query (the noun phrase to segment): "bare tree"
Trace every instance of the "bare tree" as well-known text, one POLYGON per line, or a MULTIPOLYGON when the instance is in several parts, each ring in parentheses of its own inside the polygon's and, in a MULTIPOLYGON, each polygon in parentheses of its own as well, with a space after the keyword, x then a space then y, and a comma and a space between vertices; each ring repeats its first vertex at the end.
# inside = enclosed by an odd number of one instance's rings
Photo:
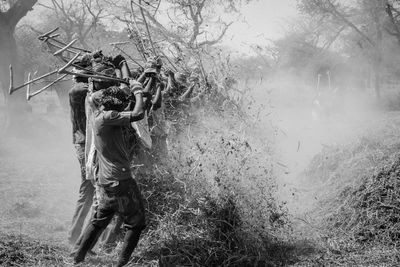
POLYGON ((104 3, 100 0, 51 0, 50 5, 40 4, 40 5, 52 11, 55 15, 57 19, 57 25, 64 31, 67 42, 73 40, 71 39, 77 38, 79 43, 85 48, 88 49, 90 45, 88 43, 88 37, 96 28, 102 20, 108 16, 104 3))
MULTIPOLYGON (((148 1, 134 0, 129 1, 130 6, 123 2, 114 0, 105 0, 115 9, 115 18, 122 22, 127 23, 134 31, 144 33, 149 29, 155 40, 162 40, 163 46, 159 48, 174 57, 178 62, 183 64, 191 61, 197 64, 202 60, 199 54, 204 52, 209 48, 219 43, 225 35, 233 22, 226 18, 220 17, 221 12, 238 15, 238 7, 249 2, 249 0, 231 0, 227 1, 219 0, 146 0, 148 1)), ((149 37, 144 36, 145 39, 149 37)))
POLYGON ((6 1, 2 1, 0 7, 0 80, 3 85, 3 90, 6 99, 8 94, 6 88, 8 84, 8 66, 13 65, 17 68, 17 48, 16 41, 14 36, 16 27, 18 23, 33 7, 36 4, 37 0, 10 0, 6 1))
POLYGON ((374 87, 376 96, 379 100, 381 93, 380 84, 381 84, 382 50, 383 28, 385 17, 385 1, 379 0, 360 0, 357 7, 345 6, 337 0, 301 0, 299 4, 300 9, 305 13, 315 17, 319 17, 321 21, 332 19, 337 21, 355 32, 359 37, 357 44, 360 48, 366 51, 370 58, 374 72, 374 87))

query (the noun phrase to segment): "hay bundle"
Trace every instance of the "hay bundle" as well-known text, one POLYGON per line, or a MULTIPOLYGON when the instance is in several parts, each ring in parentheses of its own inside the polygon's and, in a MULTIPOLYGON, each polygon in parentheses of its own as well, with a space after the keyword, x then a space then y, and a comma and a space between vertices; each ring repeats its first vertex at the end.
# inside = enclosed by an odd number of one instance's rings
POLYGON ((330 216, 331 227, 347 232, 353 238, 357 241, 364 242, 377 242, 387 244, 398 244, 400 235, 400 154, 396 154, 376 173, 363 179, 361 184, 356 188, 349 188, 344 189, 338 198, 337 212, 330 216))

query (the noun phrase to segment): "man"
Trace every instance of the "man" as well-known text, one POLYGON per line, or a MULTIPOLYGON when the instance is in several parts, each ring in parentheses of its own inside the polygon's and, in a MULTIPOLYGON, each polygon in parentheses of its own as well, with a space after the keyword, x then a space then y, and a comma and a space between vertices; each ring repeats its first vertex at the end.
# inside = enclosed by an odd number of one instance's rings
MULTIPOLYGON (((75 243, 81 233, 84 222, 92 204, 94 191, 94 187, 91 182, 92 181, 86 179, 85 154, 86 126, 85 101, 88 89, 88 79, 84 77, 80 77, 81 70, 74 70, 78 74, 74 76, 74 84, 72 88, 69 92, 69 100, 73 137, 73 141, 80 166, 81 177, 81 181, 76 208, 73 216, 72 223, 68 239, 71 244, 75 243)), ((90 68, 90 56, 85 54, 76 64, 86 68, 90 68)))
POLYGON ((98 236, 107 226, 116 212, 124 216, 124 224, 127 230, 125 235, 121 252, 117 266, 123 266, 128 263, 130 257, 139 240, 140 235, 145 226, 144 209, 140 192, 136 183, 132 176, 130 169, 131 159, 129 151, 129 144, 124 136, 124 128, 128 126, 133 122, 143 119, 143 109, 142 88, 141 84, 131 79, 130 84, 130 90, 135 99, 135 104, 132 111, 124 111, 123 91, 118 88, 114 87, 98 91, 92 94, 89 101, 93 109, 94 121, 93 129, 94 133, 94 142, 97 153, 98 163, 97 178, 99 187, 98 206, 90 223, 83 234, 82 241, 74 257, 75 263, 83 262, 86 254, 98 236))
MULTIPOLYGON (((90 69, 108 76, 122 78, 128 81, 130 71, 125 59, 123 56, 119 55, 113 58, 103 55, 102 51, 100 50, 86 55, 86 62, 90 69)), ((92 129, 93 121, 92 110, 86 97, 84 116, 86 113, 86 141, 84 146, 86 167, 85 171, 86 175, 86 183, 90 182, 94 184, 95 175, 94 171, 97 164, 96 153, 92 139, 93 133, 92 129)), ((102 79, 92 79, 87 89, 89 95, 94 91, 105 89, 112 86, 116 86, 120 83, 102 79)), ((75 244, 71 254, 75 254, 78 247, 82 240, 82 235, 74 242, 75 244)), ((114 239, 112 235, 108 234, 105 243, 110 243, 114 239)), ((96 197, 95 195, 91 213, 92 215, 97 205, 96 197)), ((127 90, 129 92, 128 86, 125 86, 127 90)), ((111 231, 115 233, 116 228, 111 231)), ((79 65, 79 61, 74 63, 79 65)), ((118 224, 114 227, 119 228, 118 224)), ((98 241, 96 240, 93 245, 98 241)), ((94 194, 96 195, 96 189, 94 194)))

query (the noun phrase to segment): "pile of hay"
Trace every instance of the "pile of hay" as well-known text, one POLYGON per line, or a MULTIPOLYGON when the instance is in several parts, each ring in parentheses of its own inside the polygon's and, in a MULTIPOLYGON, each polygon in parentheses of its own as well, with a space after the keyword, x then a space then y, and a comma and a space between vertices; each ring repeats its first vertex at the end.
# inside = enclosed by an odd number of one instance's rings
POLYGON ((400 164, 400 136, 398 132, 399 121, 391 120, 352 143, 339 146, 326 147, 319 155, 315 156, 304 175, 312 183, 316 184, 315 189, 320 190, 316 193, 317 205, 314 211, 321 224, 335 237, 353 241, 359 244, 371 243, 389 245, 398 245, 400 234, 400 164))
POLYGON ((259 137, 249 118, 245 121, 230 109, 226 111, 209 107, 192 110, 185 121, 180 119, 173 136, 169 136, 168 155, 153 163, 152 168, 139 175, 139 182, 141 186, 148 216, 148 227, 135 252, 135 262, 140 263, 155 261, 166 266, 265 266, 276 264, 289 263, 294 259, 288 255, 283 237, 290 228, 285 208, 275 199, 276 187, 273 165, 272 150, 269 143, 259 137))
POLYGON ((343 190, 338 198, 337 211, 329 217, 331 226, 349 234, 355 240, 361 242, 375 242, 390 245, 398 245, 400 234, 400 154, 395 154, 390 159, 383 163, 384 166, 374 174, 364 177, 359 186, 353 188, 349 187, 343 190))

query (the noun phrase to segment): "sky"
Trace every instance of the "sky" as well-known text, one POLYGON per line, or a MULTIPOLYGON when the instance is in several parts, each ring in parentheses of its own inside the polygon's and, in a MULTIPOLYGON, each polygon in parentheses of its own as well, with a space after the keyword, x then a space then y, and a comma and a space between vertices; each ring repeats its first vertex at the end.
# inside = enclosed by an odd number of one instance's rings
POLYGON ((236 50, 247 50, 248 44, 263 44, 269 39, 275 40, 283 36, 283 30, 285 26, 290 20, 298 15, 296 8, 296 0, 256 0, 242 8, 242 18, 238 19, 231 27, 227 33, 226 37, 223 42, 226 45, 236 50))

